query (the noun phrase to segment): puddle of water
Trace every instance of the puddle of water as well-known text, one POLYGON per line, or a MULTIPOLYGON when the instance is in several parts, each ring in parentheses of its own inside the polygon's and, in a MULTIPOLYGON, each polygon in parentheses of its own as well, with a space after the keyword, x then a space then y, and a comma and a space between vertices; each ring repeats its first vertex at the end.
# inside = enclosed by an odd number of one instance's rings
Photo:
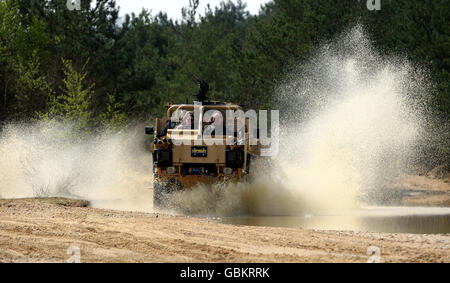
POLYGON ((250 216, 228 217, 221 219, 221 223, 242 225, 259 226, 289 227, 296 228, 327 230, 346 230, 376 232, 399 233, 430 234, 450 233, 450 208, 398 207, 365 207, 357 211, 350 211, 333 214, 314 214, 294 216, 250 216))

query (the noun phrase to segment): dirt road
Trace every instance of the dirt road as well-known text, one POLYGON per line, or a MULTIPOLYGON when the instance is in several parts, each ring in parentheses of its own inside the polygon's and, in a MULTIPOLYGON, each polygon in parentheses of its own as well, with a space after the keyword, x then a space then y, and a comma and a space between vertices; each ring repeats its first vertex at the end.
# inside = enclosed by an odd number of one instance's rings
POLYGON ((425 235, 318 231, 286 228, 235 226, 215 223, 209 220, 183 217, 166 216, 148 213, 128 212, 97 209, 86 207, 88 202, 62 199, 18 199, 14 200, 0 200, 0 262, 65 262, 70 256, 66 253, 69 246, 80 247, 82 262, 366 262, 369 257, 366 253, 368 246, 378 246, 381 250, 381 260, 385 262, 450 262, 450 235, 425 235))

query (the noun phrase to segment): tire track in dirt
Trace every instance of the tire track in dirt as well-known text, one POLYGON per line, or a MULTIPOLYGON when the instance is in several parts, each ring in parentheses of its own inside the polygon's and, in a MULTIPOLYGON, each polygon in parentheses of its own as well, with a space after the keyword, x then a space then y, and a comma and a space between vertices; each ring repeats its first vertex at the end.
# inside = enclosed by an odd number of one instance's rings
POLYGON ((90 208, 77 201, 62 199, 19 199, 15 200, 0 200, 0 262, 63 262, 68 259, 67 248, 72 245, 81 248, 81 262, 366 262, 368 257, 366 253, 368 247, 373 245, 381 248, 382 262, 450 262, 450 235, 426 235, 375 233, 340 231, 317 231, 292 228, 236 226, 215 223, 207 219, 202 219, 146 213, 117 211, 90 208))

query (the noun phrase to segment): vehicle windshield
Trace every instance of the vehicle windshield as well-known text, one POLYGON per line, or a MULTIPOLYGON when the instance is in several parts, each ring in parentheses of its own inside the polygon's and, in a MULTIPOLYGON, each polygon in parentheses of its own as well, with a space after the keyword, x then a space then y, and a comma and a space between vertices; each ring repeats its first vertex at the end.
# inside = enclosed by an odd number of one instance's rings
POLYGON ((189 108, 180 108, 173 112, 172 117, 173 126, 172 129, 179 130, 188 130, 201 129, 204 134, 214 136, 221 135, 225 135, 227 132, 228 127, 231 132, 236 132, 234 125, 236 125, 236 118, 227 119, 226 114, 228 109, 205 109, 201 112, 197 121, 195 119, 194 112, 191 107, 189 108), (195 126, 196 121, 199 126, 195 126))

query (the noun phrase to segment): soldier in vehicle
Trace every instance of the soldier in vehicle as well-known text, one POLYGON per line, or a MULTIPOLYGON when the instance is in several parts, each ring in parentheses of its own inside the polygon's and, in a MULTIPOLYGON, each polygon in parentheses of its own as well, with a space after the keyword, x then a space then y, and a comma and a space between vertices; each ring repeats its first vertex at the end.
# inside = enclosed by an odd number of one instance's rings
POLYGON ((167 135, 167 131, 170 129, 175 129, 180 122, 184 116, 185 112, 186 111, 183 110, 179 111, 175 111, 172 116, 170 120, 168 120, 164 128, 160 130, 156 137, 159 138, 163 136, 167 135))
POLYGON ((211 117, 210 124, 205 127, 204 132, 205 135, 210 135, 208 136, 217 135, 223 135, 224 131, 223 132, 224 128, 223 118, 221 112, 217 111, 215 111, 212 115, 211 117))
POLYGON ((167 131, 170 129, 172 129, 176 126, 176 122, 171 120, 168 120, 165 127, 159 131, 159 133, 155 136, 158 138, 162 137, 166 135, 167 135, 167 131))
POLYGON ((192 111, 189 111, 184 114, 184 115, 181 123, 174 128, 179 130, 182 129, 193 129, 193 127, 194 115, 192 111))

